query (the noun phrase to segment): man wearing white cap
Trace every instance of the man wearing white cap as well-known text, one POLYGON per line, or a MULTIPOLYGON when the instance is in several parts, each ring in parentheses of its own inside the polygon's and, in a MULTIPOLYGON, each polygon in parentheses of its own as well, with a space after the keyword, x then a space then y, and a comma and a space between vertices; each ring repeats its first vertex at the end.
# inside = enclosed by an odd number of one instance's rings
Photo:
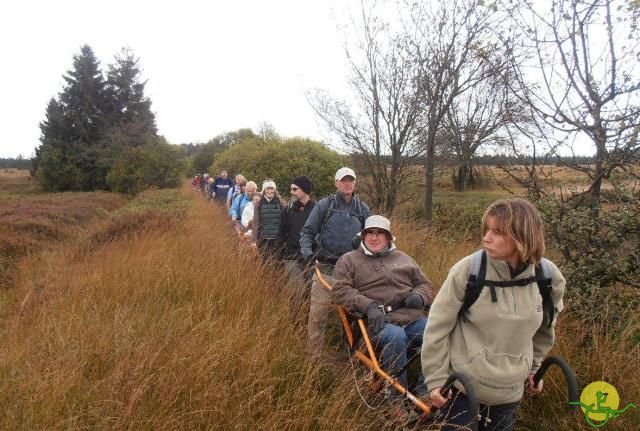
MULTIPOLYGON (((368 218, 360 235, 362 241, 358 249, 345 254, 338 260, 333 275, 335 281, 330 296, 333 301, 350 313, 366 317, 367 321, 367 330, 377 352, 382 352, 382 366, 388 373, 395 374, 404 368, 409 359, 420 353, 423 335, 427 320, 423 309, 432 302, 432 284, 412 258, 396 249, 389 220, 382 216, 375 215, 368 218)), ((424 378, 420 372, 415 392, 426 393, 424 378)), ((401 384, 408 388, 407 374, 405 370, 398 376, 401 384)))
MULTIPOLYGON (((354 195, 356 183, 356 176, 353 170, 347 167, 343 167, 336 172, 335 179, 336 193, 319 201, 313 209, 301 231, 300 246, 302 256, 306 263, 308 268, 313 268, 317 263, 323 276, 330 283, 334 282, 331 275, 338 259, 344 254, 354 249, 351 240, 364 228, 364 222, 370 215, 370 211, 367 205, 354 195)), ((328 314, 330 309, 328 293, 314 273, 312 281, 308 327, 308 350, 310 354, 317 357, 322 354, 328 314)))

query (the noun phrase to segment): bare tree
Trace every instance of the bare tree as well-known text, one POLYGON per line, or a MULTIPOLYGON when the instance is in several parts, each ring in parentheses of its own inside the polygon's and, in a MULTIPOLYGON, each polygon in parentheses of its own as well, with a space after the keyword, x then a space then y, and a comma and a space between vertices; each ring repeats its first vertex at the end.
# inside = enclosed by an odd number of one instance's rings
POLYGON ((465 191, 468 183, 474 184, 474 157, 481 147, 500 147, 509 142, 507 128, 509 124, 527 121, 524 108, 512 93, 504 80, 509 77, 506 63, 503 56, 495 56, 483 49, 477 49, 476 58, 485 60, 490 56, 495 57, 488 62, 482 60, 482 66, 486 69, 480 73, 484 78, 453 100, 451 107, 445 115, 439 139, 443 143, 439 153, 453 160, 456 171, 454 175, 455 191, 465 191))
POLYGON ((350 87, 356 103, 349 103, 334 98, 320 90, 308 95, 311 105, 330 131, 339 137, 340 147, 362 160, 371 179, 371 183, 363 183, 364 187, 369 189, 370 203, 375 210, 390 216, 393 212, 398 201, 400 188, 409 178, 410 168, 423 153, 422 136, 419 119, 424 102, 424 87, 419 84, 420 68, 408 51, 406 37, 402 32, 394 32, 390 27, 377 13, 375 2, 368 8, 361 2, 360 18, 351 23, 360 38, 346 46, 346 53, 350 66, 350 87))
MULTIPOLYGON (((583 173, 589 178, 590 184, 582 194, 576 194, 573 199, 589 197, 592 215, 597 218, 600 210, 603 181, 609 180, 617 169, 632 173, 629 166, 640 157, 640 146, 637 137, 640 126, 640 74, 637 66, 640 54, 635 16, 624 1, 604 0, 554 0, 548 10, 541 12, 531 4, 523 3, 510 11, 514 23, 524 35, 523 48, 534 55, 536 69, 531 71, 532 64, 513 63, 513 71, 522 87, 521 97, 547 126, 553 129, 557 139, 572 143, 586 138, 595 148, 593 164, 567 163, 569 167, 583 173)), ((570 150, 575 152, 575 146, 570 146, 570 150)))
POLYGON ((473 0, 451 0, 416 3, 412 5, 410 17, 413 53, 420 67, 420 85, 426 96, 422 107, 421 126, 424 131, 425 161, 425 216, 428 221, 432 219, 435 157, 436 148, 439 132, 455 100, 468 90, 486 78, 485 57, 479 54, 488 44, 491 39, 491 26, 496 17, 494 8, 486 7, 473 0))
POLYGON ((552 169, 529 169, 526 183, 529 193, 548 223, 550 237, 563 255, 563 269, 584 300, 592 304, 606 300, 605 288, 619 284, 640 288, 640 211, 638 164, 640 159, 640 145, 637 138, 640 130, 640 70, 637 66, 640 53, 637 22, 638 5, 621 0, 555 0, 544 10, 530 3, 519 3, 509 10, 510 24, 521 36, 506 42, 513 47, 511 72, 517 78, 512 89, 535 115, 539 139, 548 144, 552 155, 560 155, 563 149, 574 157, 559 160, 564 166, 582 174, 586 184, 569 188, 560 186, 540 176, 552 174, 552 169), (590 162, 581 162, 575 154, 593 151, 590 162))

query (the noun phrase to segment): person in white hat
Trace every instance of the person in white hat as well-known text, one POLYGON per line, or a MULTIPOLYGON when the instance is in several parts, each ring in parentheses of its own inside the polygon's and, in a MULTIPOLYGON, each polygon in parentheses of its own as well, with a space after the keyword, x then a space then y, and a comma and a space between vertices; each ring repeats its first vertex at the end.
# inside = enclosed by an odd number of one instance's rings
MULTIPOLYGON (((410 358, 421 352, 423 334, 427 321, 424 310, 432 301, 432 284, 414 260, 406 254, 396 249, 389 220, 378 214, 366 219, 364 228, 359 234, 362 240, 358 249, 346 253, 338 260, 333 273, 334 284, 330 296, 331 300, 342 307, 348 312, 365 316, 367 320, 367 331, 377 351, 381 352, 383 368, 389 373, 393 374, 404 368, 410 358)), ((419 394, 427 393, 423 377, 420 373, 415 390, 419 394)), ((406 389, 408 386, 406 371, 399 375, 400 382, 406 389)))
MULTIPOLYGON (((300 242, 300 251, 308 270, 313 270, 317 264, 324 278, 330 283, 334 282, 331 275, 338 259, 344 254, 354 249, 351 242, 355 235, 363 229, 365 220, 371 215, 369 207, 354 194, 356 183, 356 174, 351 168, 343 167, 338 170, 335 175, 336 193, 319 201, 313 209, 301 231, 300 242)), ((328 314, 330 309, 328 293, 314 273, 312 278, 308 327, 308 353, 318 358, 322 355, 328 314)))
POLYGON ((282 211, 285 205, 281 198, 277 194, 277 187, 273 180, 268 179, 263 182, 260 202, 255 205, 252 232, 252 246, 258 248, 265 259, 277 252, 277 238, 280 226, 282 211))

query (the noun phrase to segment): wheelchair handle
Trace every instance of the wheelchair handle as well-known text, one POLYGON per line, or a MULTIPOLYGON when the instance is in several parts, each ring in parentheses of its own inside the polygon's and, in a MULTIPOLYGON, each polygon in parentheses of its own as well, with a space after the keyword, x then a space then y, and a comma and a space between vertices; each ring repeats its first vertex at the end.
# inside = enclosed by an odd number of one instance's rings
MULTIPOLYGON (((539 382, 543 377, 551 365, 557 365, 562 371, 565 377, 568 389, 568 397, 570 403, 579 403, 578 386, 577 377, 567 362, 560 358, 554 356, 550 356, 545 358, 540 367, 533 377, 534 384, 537 386, 539 382)), ((578 404, 569 404, 569 409, 576 411, 578 407, 578 404)))
POLYGON ((459 381, 465 390, 465 394, 468 400, 468 409, 471 422, 468 424, 468 428, 472 431, 477 431, 479 416, 479 405, 475 391, 475 390, 468 377, 462 373, 458 372, 454 372, 449 377, 441 389, 441 394, 446 397, 447 392, 451 390, 455 381, 459 381))

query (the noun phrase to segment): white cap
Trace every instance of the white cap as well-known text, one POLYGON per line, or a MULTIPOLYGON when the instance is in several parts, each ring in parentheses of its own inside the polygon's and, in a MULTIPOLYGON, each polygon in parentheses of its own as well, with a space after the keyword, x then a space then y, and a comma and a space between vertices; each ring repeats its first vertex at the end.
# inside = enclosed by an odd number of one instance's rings
POLYGON ((365 225, 359 235, 362 236, 367 229, 373 228, 377 228, 382 229, 388 232, 392 238, 394 242, 396 238, 393 235, 391 231, 391 226, 389 220, 383 216, 377 215, 372 215, 365 220, 365 225))
POLYGON ((344 177, 349 176, 354 177, 352 178, 356 179, 356 176, 354 171, 350 168, 346 167, 342 167, 336 172, 335 176, 335 180, 338 181, 342 180, 344 177))
POLYGON ((264 192, 266 188, 268 188, 270 187, 277 190, 276 184, 274 181, 270 180, 265 180, 263 183, 262 188, 262 192, 264 192))

